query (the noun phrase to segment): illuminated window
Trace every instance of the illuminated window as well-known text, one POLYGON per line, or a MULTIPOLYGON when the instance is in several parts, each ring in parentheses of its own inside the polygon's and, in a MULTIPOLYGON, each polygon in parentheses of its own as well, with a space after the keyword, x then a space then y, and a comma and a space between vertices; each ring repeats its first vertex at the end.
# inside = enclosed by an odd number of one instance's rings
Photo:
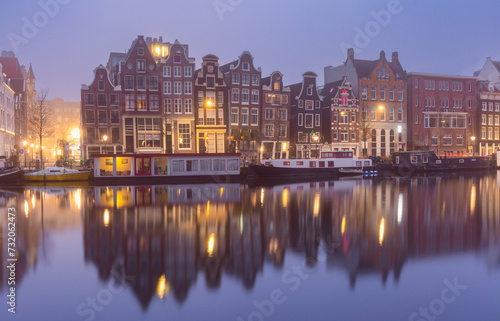
POLYGON ((146 95, 137 95, 137 106, 138 110, 145 110, 147 109, 146 100, 146 95))

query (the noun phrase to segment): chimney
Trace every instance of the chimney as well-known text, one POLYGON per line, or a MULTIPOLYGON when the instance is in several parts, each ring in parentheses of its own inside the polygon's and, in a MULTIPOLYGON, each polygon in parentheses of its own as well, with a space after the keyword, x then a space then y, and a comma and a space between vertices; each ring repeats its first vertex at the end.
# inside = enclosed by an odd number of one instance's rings
POLYGON ((385 60, 386 58, 385 52, 382 50, 380 53, 380 58, 381 60, 385 60))
POLYGON ((354 58, 354 50, 353 48, 349 48, 347 51, 347 60, 353 60, 354 58))
POLYGON ((392 55, 392 62, 399 62, 398 56, 398 52, 396 51, 397 52, 393 52, 392 55))

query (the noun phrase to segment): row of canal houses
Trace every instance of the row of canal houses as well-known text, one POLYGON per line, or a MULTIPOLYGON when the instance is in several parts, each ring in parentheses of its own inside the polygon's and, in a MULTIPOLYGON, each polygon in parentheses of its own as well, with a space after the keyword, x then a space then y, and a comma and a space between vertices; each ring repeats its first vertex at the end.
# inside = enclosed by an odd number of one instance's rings
POLYGON ((500 109, 500 64, 488 58, 483 68, 471 77, 406 72, 401 65, 396 51, 388 61, 383 50, 377 60, 362 60, 354 58, 354 51, 349 49, 344 64, 324 67, 324 85, 318 86, 316 72, 304 72, 300 83, 285 85, 282 72, 274 71, 264 78, 260 67, 255 67, 253 56, 246 50, 234 61, 221 66, 217 56, 210 54, 203 56, 199 70, 195 66, 195 59, 189 56, 189 48, 187 44, 165 42, 161 39, 138 36, 127 53, 111 53, 106 66, 100 65, 94 71, 94 78, 89 85, 82 85, 81 96, 82 105, 83 153, 85 158, 98 153, 208 153, 241 152, 244 160, 255 161, 264 158, 300 158, 317 157, 320 150, 353 150, 358 155, 388 156, 396 150, 431 149, 445 155, 480 153, 484 155, 493 153, 500 148, 499 125, 500 109))

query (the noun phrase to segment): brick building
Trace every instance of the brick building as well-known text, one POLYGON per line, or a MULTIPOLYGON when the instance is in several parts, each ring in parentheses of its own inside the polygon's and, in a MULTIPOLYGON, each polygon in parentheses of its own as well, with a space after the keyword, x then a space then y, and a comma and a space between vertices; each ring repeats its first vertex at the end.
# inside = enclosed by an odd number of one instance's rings
POLYGON ((273 71, 270 76, 262 79, 262 96, 261 129, 261 142, 262 158, 288 158, 290 146, 290 98, 291 92, 290 88, 283 85, 283 75, 278 71, 273 71))
POLYGON ((354 51, 351 47, 348 51, 347 59, 343 64, 334 67, 328 66, 324 68, 325 83, 342 80, 344 76, 351 82, 354 94, 359 100, 361 114, 365 123, 371 130, 371 136, 368 140, 368 154, 375 156, 388 156, 393 151, 406 149, 406 127, 407 123, 406 108, 406 73, 400 64, 397 52, 393 52, 391 62, 386 59, 385 52, 381 51, 379 59, 375 60, 362 60, 354 58, 354 51))
POLYGON ((290 119, 291 127, 291 132, 290 136, 291 144, 291 149, 290 156, 293 158, 312 158, 319 157, 319 152, 324 141, 324 137, 321 136, 321 98, 318 93, 316 82, 317 74, 310 71, 303 73, 303 81, 289 86, 291 90, 291 99, 290 107, 291 115, 290 119))
POLYGON ((261 112, 262 101, 261 96, 261 69, 254 66, 253 61, 253 57, 248 51, 244 51, 237 60, 220 67, 221 72, 224 74, 225 81, 228 86, 230 98, 229 104, 230 108, 230 118, 231 140, 237 151, 242 153, 243 157, 255 161, 258 157, 258 144, 261 138, 259 116, 261 112))
POLYGON ((228 91, 228 87, 225 82, 224 76, 219 67, 218 57, 209 53, 202 58, 202 64, 200 69, 196 71, 195 80, 196 114, 197 123, 196 121, 197 152, 201 153, 205 152, 210 153, 223 153, 228 151, 228 99, 227 95, 228 91))
POLYGON ((15 91, 10 86, 8 79, 3 72, 3 67, 0 62, 0 156, 10 157, 15 145, 15 101, 15 91))
POLYGON ((339 150, 352 151, 359 156, 362 151, 358 147, 358 143, 360 139, 359 126, 360 119, 359 110, 359 101, 355 96, 352 86, 345 76, 342 80, 326 84, 321 91, 321 95, 323 99, 323 135, 325 138, 325 142, 330 143, 330 150, 339 150))
POLYGON ((418 73, 408 73, 407 83, 408 87, 408 148, 415 150, 435 150, 438 155, 460 155, 472 152, 472 137, 477 137, 476 126, 476 78, 472 77, 441 75, 418 73))

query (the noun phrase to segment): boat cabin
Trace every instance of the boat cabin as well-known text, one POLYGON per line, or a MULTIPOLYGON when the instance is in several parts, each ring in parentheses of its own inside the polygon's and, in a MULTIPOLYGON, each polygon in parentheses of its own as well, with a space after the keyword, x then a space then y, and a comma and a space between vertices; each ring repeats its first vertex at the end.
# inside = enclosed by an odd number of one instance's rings
POLYGON ((319 159, 285 159, 263 160, 263 166, 271 166, 291 168, 359 168, 372 166, 372 160, 368 159, 357 159, 352 151, 321 151, 319 159))

